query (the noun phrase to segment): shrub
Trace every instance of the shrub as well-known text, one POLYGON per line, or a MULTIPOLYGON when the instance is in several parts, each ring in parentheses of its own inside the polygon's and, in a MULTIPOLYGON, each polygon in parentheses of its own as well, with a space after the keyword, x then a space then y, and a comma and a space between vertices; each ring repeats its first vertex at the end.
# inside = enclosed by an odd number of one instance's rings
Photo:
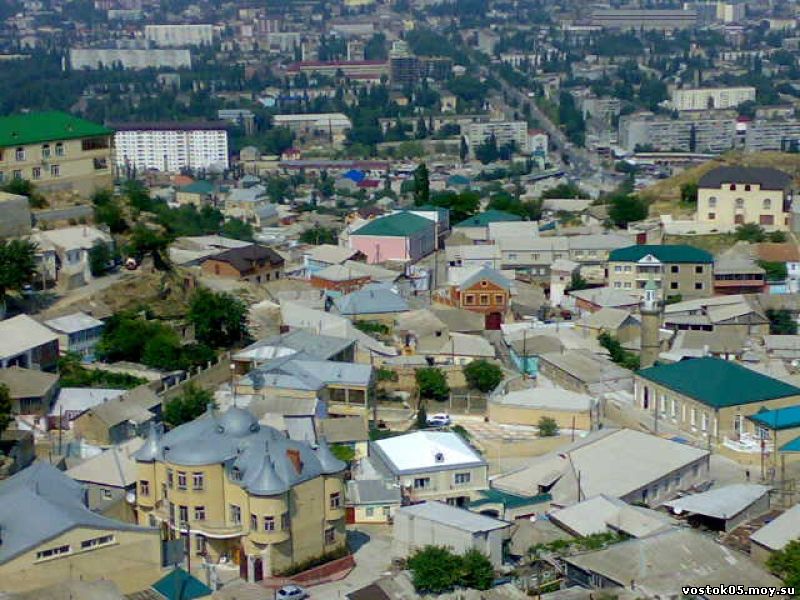
POLYGON ((415 376, 421 398, 429 398, 440 401, 446 400, 450 392, 450 388, 447 382, 444 372, 440 369, 433 367, 418 369, 415 376))
POLYGON ((482 359, 471 362, 463 371, 469 386, 485 393, 489 392, 497 387, 501 382, 503 378, 503 373, 501 368, 495 364, 482 359))
POLYGON ((542 416, 539 420, 537 425, 539 430, 539 437, 552 437, 558 435, 559 431, 559 428, 556 422, 553 418, 546 416, 542 416))

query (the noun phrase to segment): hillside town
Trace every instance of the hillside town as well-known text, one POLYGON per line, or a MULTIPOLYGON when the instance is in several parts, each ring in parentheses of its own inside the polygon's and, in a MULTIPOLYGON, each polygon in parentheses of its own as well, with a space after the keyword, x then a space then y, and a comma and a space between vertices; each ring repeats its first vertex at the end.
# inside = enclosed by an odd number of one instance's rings
POLYGON ((0 3, 0 600, 412 600, 637 600, 800 597, 800 18, 798 2, 715 0, 583 3, 572 0, 299 0, 261 3, 172 0, 8 0, 0 3))

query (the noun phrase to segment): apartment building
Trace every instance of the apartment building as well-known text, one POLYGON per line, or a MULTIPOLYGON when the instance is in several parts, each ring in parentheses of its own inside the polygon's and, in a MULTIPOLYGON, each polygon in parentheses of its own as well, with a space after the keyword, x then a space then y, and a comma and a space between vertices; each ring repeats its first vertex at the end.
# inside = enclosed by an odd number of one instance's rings
POLYGON ((777 169, 757 167, 718 167, 702 176, 698 183, 698 200, 696 218, 699 223, 714 225, 721 231, 729 231, 742 224, 755 223, 771 231, 788 229, 793 193, 793 182, 791 176, 777 169))
POLYGON ((491 121, 467 124, 465 133, 470 150, 474 153, 476 148, 488 140, 493 134, 499 148, 513 143, 519 152, 529 152, 528 131, 527 121, 491 121))
POLYGON ((146 25, 144 31, 145 35, 145 39, 159 47, 173 47, 212 45, 215 31, 212 24, 171 24, 169 25, 146 25))
POLYGON ((677 297, 686 299, 710 296, 713 292, 713 257, 710 253, 694 247, 682 245, 636 245, 611 251, 608 258, 607 274, 609 287, 627 290, 643 290, 648 281, 653 280, 660 290, 660 297, 665 300, 671 297, 677 297))
POLYGON ((673 109, 681 111, 717 109, 732 109, 746 101, 755 101, 757 91, 751 86, 743 86, 739 87, 702 88, 686 89, 674 89, 671 93, 670 105, 673 109))
POLYGON ((786 120, 757 120, 743 124, 743 131, 740 135, 740 140, 746 152, 778 151, 786 152, 800 149, 800 121, 792 119, 786 120))
POLYGON ((233 407, 222 413, 210 409, 206 415, 163 434, 158 427, 152 427, 145 443, 134 456, 138 468, 136 505, 139 523, 165 527, 172 537, 188 535, 188 550, 215 563, 223 556, 238 565, 243 576, 252 581, 283 573, 305 562, 343 551, 345 546, 344 463, 335 458, 323 438, 317 445, 290 440, 276 429, 260 424, 254 415, 242 408, 233 407))
POLYGON ((634 152, 641 148, 646 148, 659 152, 681 152, 722 153, 732 149, 736 136, 736 120, 731 117, 717 118, 709 117, 672 119, 668 117, 657 116, 649 112, 631 114, 620 118, 619 131, 619 145, 629 152, 634 152))
POLYGON ((664 9, 603 8, 597 8, 592 11, 591 18, 591 25, 602 27, 606 29, 639 30, 662 30, 667 31, 681 29, 689 29, 697 26, 698 16, 696 10, 664 9))
POLYGON ((115 126, 114 140, 116 165, 118 169, 125 170, 135 169, 141 171, 150 169, 169 172, 177 172, 183 170, 227 169, 229 165, 228 148, 228 135, 225 124, 218 122, 158 122, 156 123, 125 123, 115 126))
POLYGON ((114 67, 118 65, 125 69, 138 70, 152 68, 159 69, 163 68, 174 69, 185 68, 190 69, 192 65, 190 51, 186 49, 163 49, 159 48, 143 49, 115 48, 74 48, 69 50, 69 60, 70 68, 74 70, 92 70, 114 67))
POLYGON ((315 73, 335 77, 339 71, 346 77, 352 79, 379 80, 382 76, 390 76, 389 62, 378 60, 364 60, 362 61, 305 61, 292 64, 287 67, 287 75, 293 76, 302 73, 310 74, 315 73))
POLYGON ((111 141, 112 131, 98 124, 61 112, 24 113, 0 118, 0 183, 16 179, 31 180, 41 192, 73 191, 86 196, 101 188, 108 188, 112 185, 111 152, 111 141))
POLYGON ((352 128, 352 121, 343 113, 316 113, 314 114, 284 114, 274 115, 273 122, 276 127, 287 127, 295 134, 302 137, 325 137, 330 143, 343 141, 346 131, 352 128))

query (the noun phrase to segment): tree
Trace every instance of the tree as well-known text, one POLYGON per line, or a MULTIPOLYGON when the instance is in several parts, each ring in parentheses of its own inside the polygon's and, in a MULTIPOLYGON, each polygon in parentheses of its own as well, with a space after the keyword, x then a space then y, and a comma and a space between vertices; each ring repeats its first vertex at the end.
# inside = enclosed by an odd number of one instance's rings
POLYGON ((170 235, 147 226, 143 224, 138 224, 133 230, 128 243, 128 253, 135 258, 139 263, 147 255, 152 257, 154 267, 158 270, 163 271, 167 271, 171 269, 171 264, 168 257, 167 250, 172 240, 170 235))
POLYGON ((187 317, 188 321, 194 325, 195 335, 199 342, 213 348, 226 347, 248 339, 249 335, 247 328, 247 307, 242 301, 228 294, 221 292, 214 292, 205 288, 198 288, 191 298, 187 317))
POLYGON ((32 208, 43 208, 48 206, 48 202, 41 194, 37 192, 33 183, 28 180, 23 179, 13 178, 1 188, 4 191, 13 194, 27 196, 29 203, 32 208))
POLYGON ((416 139, 420 140, 424 139, 428 137, 428 128, 424 117, 420 116, 417 123, 416 136, 415 134, 416 139))
POLYGON ((330 449, 333 455, 338 459, 344 462, 349 463, 355 459, 355 452, 354 448, 346 444, 335 444, 330 446, 330 449))
POLYGON ((464 136, 461 136, 460 141, 459 155, 462 163, 465 161, 469 153, 468 145, 464 136))
POLYGON ((758 243, 763 242, 766 238, 766 234, 763 228, 759 225, 755 223, 745 223, 737 227, 735 234, 737 240, 743 241, 747 241, 751 243, 758 243))
POLYGON ((0 316, 4 311, 6 295, 9 291, 19 291, 32 282, 36 273, 37 268, 35 255, 37 247, 33 242, 21 239, 4 240, 0 239, 0 316))
POLYGON ((782 231, 774 231, 768 234, 768 238, 769 242, 774 243, 786 243, 787 239, 786 233, 782 231))
POLYGON ((419 206, 427 204, 430 199, 430 191, 429 174, 427 166, 424 162, 418 166, 414 172, 413 183, 414 183, 413 194, 415 204, 419 206))
POLYGON ((647 204, 643 199, 631 194, 617 194, 611 200, 611 204, 609 210, 609 217, 616 226, 622 228, 626 227, 629 223, 642 220, 646 218, 648 214, 648 208, 647 204))
POLYGON ((797 589, 800 585, 800 540, 791 540, 783 549, 773 552, 766 562, 767 568, 782 580, 787 586, 791 586, 797 589))
POLYGON ((230 238, 245 241, 254 241, 254 231, 251 224, 238 218, 232 218, 224 223, 220 231, 220 235, 230 238))
POLYGON ((540 437, 552 437, 557 436, 559 432, 559 428, 556 421, 552 417, 542 416, 537 423, 540 437))
POLYGON ((681 202, 685 204, 693 205, 697 205, 698 193, 698 186, 697 182, 688 182, 681 185, 680 188, 681 202))
POLYGON ((9 388, 4 384, 0 384, 0 434, 2 434, 7 428, 13 420, 12 411, 12 403, 9 388))
POLYGON ((477 389, 482 392, 487 393, 493 390, 500 384, 503 379, 503 371, 499 366, 483 359, 471 361, 464 369, 464 375, 470 387, 477 389))
POLYGON ((446 400, 450 392, 450 388, 445 375, 441 369, 433 367, 417 369, 415 377, 421 398, 429 398, 440 401, 446 400))
POLYGON ((198 386, 191 382, 185 386, 181 395, 165 403, 163 411, 163 419, 165 423, 174 428, 180 425, 191 421, 202 415, 208 408, 208 404, 214 404, 211 392, 198 386))
POLYGON ((589 286, 588 282, 581 276, 579 272, 576 272, 572 274, 570 283, 567 287, 565 291, 568 292, 572 291, 579 290, 587 289, 589 286))
POLYGON ((288 149, 292 147, 294 140, 294 133, 287 127, 275 127, 264 133, 264 148, 268 154, 279 155, 288 149))
POLYGON ((127 231, 128 224, 124 217, 123 211, 119 204, 109 190, 98 190, 92 196, 92 202, 94 206, 94 216, 95 222, 107 225, 112 233, 121 233, 127 231))
POLYGON ((420 404, 417 411, 416 418, 416 423, 417 429, 423 429, 427 428, 427 411, 424 405, 420 404))
POLYGON ((453 588, 458 582, 460 577, 462 562, 459 556, 454 554, 445 547, 431 546, 426 546, 410 556, 407 562, 408 567, 412 572, 412 580, 416 591, 423 593, 440 594, 453 588))
POLYGON ((786 263, 782 262, 766 261, 761 260, 757 263, 765 270, 767 281, 773 281, 781 282, 786 280, 788 273, 786 263))
POLYGON ((494 569, 488 557, 477 549, 473 548, 465 553, 461 558, 461 570, 460 585, 468 588, 480 590, 488 590, 491 586, 495 577, 494 569))
POLYGON ((93 244, 88 253, 89 266, 92 275, 96 277, 104 274, 109 270, 110 266, 113 262, 114 256, 108 244, 102 240, 97 239, 93 244))
POLYGON ((488 164, 497 161, 500 157, 500 153, 495 135, 491 134, 489 137, 476 147, 474 152, 475 156, 481 163, 488 164))
POLYGON ((786 309, 767 309, 766 316, 770 322, 770 334, 775 335, 796 335, 798 331, 798 326, 796 321, 792 316, 791 312, 786 309))
POLYGON ((338 240, 337 232, 333 229, 321 227, 312 227, 312 228, 304 230, 298 238, 301 243, 318 245, 327 244, 336 245, 338 240))
POLYGON ((640 360, 638 356, 624 349, 619 341, 609 333, 605 331, 598 336, 598 341, 609 353, 611 360, 624 368, 631 370, 637 370, 640 366, 640 360))

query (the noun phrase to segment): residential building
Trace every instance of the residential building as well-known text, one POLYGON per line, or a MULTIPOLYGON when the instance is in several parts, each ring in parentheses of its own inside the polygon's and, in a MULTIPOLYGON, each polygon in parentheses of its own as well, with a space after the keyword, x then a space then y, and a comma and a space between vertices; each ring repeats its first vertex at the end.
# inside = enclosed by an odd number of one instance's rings
POLYGON ((479 492, 488 488, 488 463, 456 433, 443 431, 419 431, 376 441, 370 443, 370 460, 377 469, 401 488, 404 496, 412 501, 433 500, 442 500, 457 506, 464 506, 479 492))
POLYGON ((737 244, 725 251, 716 258, 714 265, 714 293, 719 294, 736 294, 761 293, 765 291, 768 284, 765 269, 758 264, 751 254, 751 250, 748 244, 742 242, 737 244))
POLYGON ((445 546, 459 555, 471 550, 477 550, 487 557, 495 568, 499 568, 503 562, 503 550, 505 542, 510 538, 511 523, 436 501, 429 501, 418 504, 401 507, 395 511, 392 540, 392 551, 394 556, 406 558, 426 546, 445 546))
POLYGON ((394 291, 378 284, 373 284, 334 299, 331 309, 335 314, 339 314, 355 321, 386 321, 393 323, 398 314, 409 311, 409 305, 404 298, 394 291))
POLYGON ((82 413, 74 419, 72 428, 76 437, 82 438, 91 443, 104 446, 123 443, 143 433, 149 423, 153 422, 161 410, 161 400, 146 383, 125 392, 119 396, 96 405, 82 413))
POLYGON ((28 198, 25 196, 7 193, 8 192, 0 192, 0 211, 3 215, 3 219, 0 222, 0 239, 16 237, 21 237, 30 234, 31 230, 31 213, 28 198))
POLYGON ((229 168, 229 154, 227 124, 220 122, 162 122, 160 123, 123 123, 114 125, 115 162, 118 170, 123 172, 153 170, 169 172, 178 172, 184 170, 206 170, 211 169, 224 170, 229 168))
POLYGON ((760 564, 764 564, 773 553, 784 549, 788 543, 800 538, 800 504, 797 504, 778 516, 750 535, 750 556, 760 564))
POLYGON ((739 441, 746 432, 745 418, 764 409, 775 409, 800 404, 800 388, 726 360, 709 357, 691 359, 671 364, 655 366, 636 372, 634 376, 635 406, 654 415, 653 416, 688 434, 720 444, 727 440, 739 441))
MULTIPOLYGON (((230 190, 224 201, 225 213, 227 217, 235 218, 239 218, 248 222, 255 222, 259 220, 260 215, 265 215, 263 209, 272 205, 265 186, 257 184, 249 187, 234 188, 230 190)), ((259 226, 276 225, 279 220, 276 210, 274 211, 274 219, 272 223, 263 223, 259 226)))
POLYGON ((505 146, 513 146, 518 153, 530 153, 528 134, 528 125, 526 121, 490 121, 488 122, 475 122, 467 125, 465 134, 471 153, 474 155, 476 149, 493 136, 499 149, 505 146))
POLYGON ((402 495, 399 487, 380 479, 368 480, 347 480, 346 507, 346 518, 348 524, 369 523, 379 523, 384 524, 391 523, 394 515, 401 505, 402 495))
POLYGON ((510 307, 512 284, 502 273, 488 267, 481 267, 468 274, 458 282, 452 283, 446 296, 440 296, 439 300, 449 305, 485 315, 486 329, 498 329, 510 307))
POLYGON ((606 29, 639 30, 660 30, 667 31, 696 28, 698 16, 696 10, 668 9, 605 8, 596 8, 592 10, 590 21, 591 25, 606 29))
POLYGON ((304 61, 288 65, 286 72, 291 76, 301 73, 311 74, 316 73, 333 77, 337 76, 337 72, 342 72, 346 78, 357 80, 379 81, 382 76, 390 76, 389 65, 387 61, 375 60, 365 60, 361 61, 304 61))
POLYGON ((56 371, 59 353, 59 344, 57 334, 25 314, 0 321, 0 368, 8 368, 13 366, 44 371, 56 371))
POLYGON ((321 244, 323 245, 313 246, 303 253, 303 259, 306 276, 309 277, 318 272, 328 267, 336 265, 340 265, 349 260, 358 260, 359 254, 357 250, 350 248, 328 244, 321 244))
POLYGON ((422 73, 422 65, 420 59, 409 52, 407 45, 403 42, 398 40, 395 43, 389 54, 389 60, 390 80, 393 86, 403 89, 407 88, 411 89, 416 86, 422 73), (402 47, 396 47, 399 43, 402 47))
POLYGON ((90 409, 103 403, 121 397, 126 391, 125 389, 105 388, 88 388, 62 387, 58 392, 56 400, 48 414, 48 424, 50 428, 67 430, 72 428, 72 422, 90 409))
POLYGON ((146 25, 144 31, 145 39, 159 47, 209 46, 213 43, 214 35, 214 26, 210 24, 187 24, 156 25, 146 25))
POLYGON ((588 431, 593 429, 594 410, 596 406, 595 400, 590 396, 556 388, 530 388, 505 393, 492 395, 488 400, 487 415, 491 422, 503 424, 537 426, 543 417, 553 419, 560 430, 570 430, 574 429, 588 431))
POLYGON ((105 68, 111 68, 119 64, 125 69, 137 70, 148 69, 178 69, 185 68, 190 69, 192 65, 191 55, 189 49, 171 49, 153 48, 149 49, 83 48, 73 48, 69 50, 69 67, 74 70, 95 70, 105 68))
POLYGON ((285 261, 279 254, 270 248, 256 244, 252 244, 247 246, 230 249, 206 258, 201 264, 203 273, 211 276, 236 279, 254 284, 259 284, 280 279, 282 275, 285 261))
POLYGON ((103 322, 83 312, 78 312, 72 314, 48 320, 43 323, 58 334, 59 340, 59 349, 62 354, 73 353, 85 359, 93 359, 95 347, 100 341, 104 326, 103 322))
POLYGON ((800 146, 800 121, 792 119, 769 120, 757 119, 744 124, 743 139, 740 131, 739 142, 743 142, 744 152, 759 152, 770 151, 789 152, 800 146))
POLYGON ((751 304, 744 295, 725 295, 697 299, 666 305, 664 309, 664 327, 675 331, 690 330, 720 333, 724 330, 729 331, 728 335, 738 334, 744 337, 768 335, 769 331, 769 322, 764 313, 764 309, 757 304, 751 304))
POLYGON ((751 86, 742 86, 740 87, 702 88, 688 89, 674 89, 671 93, 670 104, 673 109, 679 111, 721 109, 733 109, 745 102, 754 102, 756 98, 756 89, 751 86))
POLYGON ((215 190, 214 186, 210 181, 198 180, 183 186, 178 187, 175 191, 175 202, 180 206, 193 205, 199 209, 207 205, 212 205, 214 201, 214 194, 215 190))
POLYGON ((622 534, 631 538, 642 538, 672 529, 676 526, 677 522, 661 512, 655 510, 628 504, 619 499, 604 494, 600 494, 573 505, 551 511, 548 515, 550 522, 574 537, 588 537, 598 534, 613 533, 622 534))
POLYGON ((524 331, 511 334, 504 334, 504 341, 508 347, 510 358, 520 372, 535 378, 538 374, 539 366, 539 357, 543 354, 564 351, 564 346, 557 336, 545 335, 536 335, 524 328, 524 331))
POLYGON ((110 579, 125 593, 132 593, 145 588, 158 577, 161 569, 161 540, 157 529, 125 523, 98 514, 87 508, 84 487, 45 462, 37 462, 0 483, 0 529, 3 535, 0 550, 0 577, 6 592, 21 592, 52 584, 62 584, 79 572, 84 581, 110 579))
POLYGON ((604 308, 616 308, 626 310, 630 312, 636 310, 641 300, 640 295, 633 295, 637 293, 632 290, 627 292, 620 289, 609 287, 602 287, 598 288, 589 288, 581 290, 572 290, 566 294, 575 299, 575 306, 582 311, 592 312, 596 312, 604 308))
POLYGON ((357 461, 368 456, 368 446, 370 435, 368 424, 361 418, 357 416, 345 416, 319 419, 317 423, 318 435, 325 438, 326 442, 339 446, 344 446, 353 450, 353 460, 357 461))
MULTIPOLYGON (((8 182, 13 179, 25 179, 34 183, 40 192, 74 191, 86 198, 98 189, 111 188, 113 176, 111 165, 111 141, 112 131, 101 125, 61 112, 51 112, 29 113, 0 117, 0 181, 8 182)), ((12 222, 24 226, 24 216, 17 213, 12 222)))
POLYGON ((594 396, 615 391, 630 391, 633 386, 633 379, 631 371, 620 367, 605 357, 594 354, 587 350, 576 350, 566 353, 560 352, 543 354, 538 357, 538 371, 545 377, 560 387, 578 393, 594 396))
POLYGON ((595 338, 604 333, 611 335, 623 344, 634 341, 641 336, 641 321, 627 310, 610 307, 604 307, 597 311, 582 315, 574 324, 575 330, 588 338, 595 338))
POLYGON ((690 298, 710 296, 713 292, 713 258, 711 254, 695 247, 682 245, 636 245, 613 250, 609 253, 607 271, 608 285, 615 289, 621 289, 640 293, 651 279, 660 290, 659 295, 662 300, 670 298, 690 298))
POLYGON ((206 415, 163 434, 154 426, 143 446, 135 455, 138 466, 137 512, 140 523, 161 523, 177 535, 188 530, 188 549, 215 563, 224 555, 239 567, 242 575, 251 582, 279 574, 345 547, 345 504, 343 475, 346 465, 334 457, 323 439, 314 448, 308 443, 290 440, 273 428, 259 424, 252 413, 235 406, 222 413, 210 409, 206 415))
POLYGON ((350 248, 359 251, 366 256, 369 263, 378 263, 390 261, 407 262, 413 263, 434 251, 435 245, 435 223, 429 219, 407 212, 380 217, 368 222, 349 234, 348 244, 350 248))
POLYGON ((105 244, 112 252, 114 248, 114 240, 108 233, 87 225, 39 231, 33 234, 31 240, 44 250, 52 250, 55 270, 52 277, 57 281, 59 286, 69 290, 86 285, 94 279, 91 270, 89 252, 95 244, 105 244))
POLYGON ((754 253, 757 260, 769 263, 777 263, 785 265, 787 274, 785 286, 781 291, 792 293, 800 292, 800 250, 796 244, 788 243, 764 243, 756 244, 754 248, 754 253))
POLYGON ((311 332, 301 329, 295 329, 285 333, 272 336, 257 341, 233 354, 232 360, 238 374, 245 374, 251 369, 275 358, 300 354, 313 359, 353 363, 355 355, 355 340, 351 338, 325 335, 311 332))
POLYGON ((311 275, 310 280, 310 284, 314 287, 324 290, 328 296, 334 297, 340 294, 349 294, 362 288, 371 282, 371 277, 365 273, 337 264, 325 268, 311 275))
POLYGON ((713 116, 703 112, 693 115, 684 115, 680 118, 674 119, 649 112, 637 112, 619 118, 619 145, 629 152, 690 152, 720 154, 732 149, 736 141, 736 121, 733 117, 713 116))
POLYGON ((11 402, 11 413, 17 415, 47 415, 55 400, 58 390, 59 377, 57 374, 14 366, 0 369, 0 384, 5 385, 8 391, 11 402))
POLYGON ((698 183, 697 221, 704 224, 713 225, 720 231, 731 231, 740 224, 755 223, 770 231, 778 230, 786 231, 790 224, 789 218, 793 195, 793 182, 789 175, 776 169, 760 167, 717 167, 701 177, 698 183))
POLYGON ((273 122, 275 126, 286 127, 298 136, 303 137, 317 138, 324 137, 331 143, 343 141, 346 132, 352 128, 352 121, 344 113, 323 113, 319 114, 279 114, 273 116, 273 122))
POLYGON ((462 234, 475 242, 480 242, 490 240, 489 226, 493 223, 502 222, 521 222, 522 218, 516 215, 497 210, 487 210, 466 219, 453 226, 453 232, 462 234))

